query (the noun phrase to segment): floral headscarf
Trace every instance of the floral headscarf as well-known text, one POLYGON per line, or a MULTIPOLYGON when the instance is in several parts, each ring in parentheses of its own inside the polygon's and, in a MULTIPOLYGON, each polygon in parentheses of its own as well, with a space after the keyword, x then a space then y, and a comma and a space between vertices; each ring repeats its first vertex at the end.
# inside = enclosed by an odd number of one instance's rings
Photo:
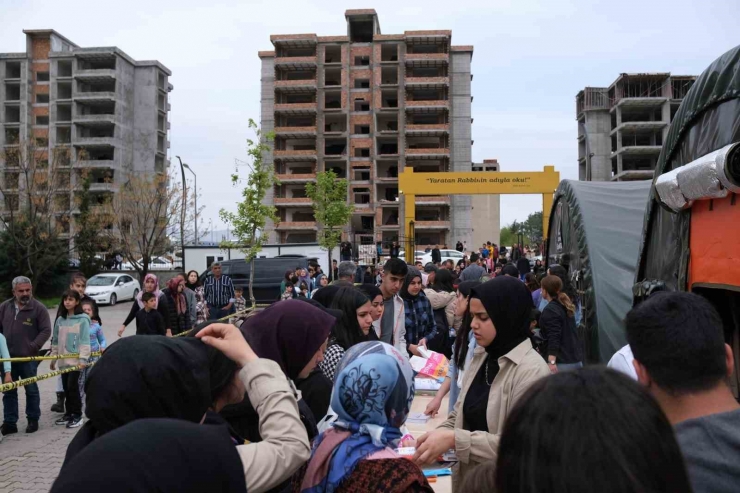
MULTIPOLYGON (((142 284, 142 289, 145 285, 147 280, 152 279, 155 281, 155 289, 153 292, 156 300, 155 305, 155 310, 158 306, 158 302, 161 295, 161 291, 159 288, 158 278, 152 273, 146 275, 142 284)), ((137 294, 136 299, 140 309, 144 309, 144 303, 142 300, 142 296, 145 291, 144 288, 137 294)))
POLYGON ((180 284, 185 285, 185 281, 178 277, 174 277, 168 281, 167 286, 169 290, 169 295, 173 298, 176 309, 177 314, 182 314, 187 313, 187 302, 185 297, 183 293, 177 291, 180 284))
POLYGON ((406 421, 414 395, 413 371, 406 357, 386 343, 374 341, 357 344, 348 350, 337 368, 331 404, 338 417, 331 428, 317 437, 301 488, 302 493, 332 492, 351 473, 359 462, 374 453, 396 445, 401 436, 400 426, 406 421))

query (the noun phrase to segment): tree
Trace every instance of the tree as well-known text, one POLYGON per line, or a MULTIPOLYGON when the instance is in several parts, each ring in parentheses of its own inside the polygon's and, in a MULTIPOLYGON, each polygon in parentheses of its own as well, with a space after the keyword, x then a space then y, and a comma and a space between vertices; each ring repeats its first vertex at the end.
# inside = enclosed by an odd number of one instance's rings
POLYGON ((79 214, 76 219, 76 230, 74 238, 75 248, 78 255, 80 271, 88 278, 96 274, 102 270, 104 261, 98 257, 99 252, 111 250, 111 239, 99 233, 110 224, 110 219, 100 207, 96 208, 90 193, 90 188, 92 180, 89 170, 81 170, 78 179, 80 189, 76 199, 79 214))
POLYGON ((164 254, 170 246, 170 231, 177 230, 182 203, 180 186, 168 174, 160 173, 149 175, 129 171, 126 175, 126 180, 109 204, 104 206, 112 228, 105 230, 108 238, 113 241, 117 241, 123 256, 128 259, 134 269, 142 280, 149 271, 149 267, 152 257, 164 254))
POLYGON ((510 226, 506 226, 500 229, 500 246, 507 246, 507 248, 511 247, 516 241, 516 234, 512 231, 510 226))
POLYGON ((522 232, 531 248, 536 248, 538 251, 543 241, 543 233, 542 212, 538 211, 529 215, 526 221, 522 225, 522 232))
POLYGON ((0 184, 0 210, 0 224, 2 231, 0 250, 0 278, 8 280, 18 275, 28 276, 41 293, 51 290, 56 283, 55 277, 63 276, 68 265, 71 246, 69 239, 71 217, 74 210, 74 194, 79 189, 72 177, 73 162, 71 150, 65 146, 48 151, 48 141, 40 137, 34 141, 28 142, 15 141, 0 150, 0 161, 5 162, 4 171, 0 184))
POLYGON ((275 206, 264 204, 267 192, 278 183, 275 177, 272 164, 263 162, 263 154, 271 149, 269 144, 275 138, 273 133, 263 134, 254 121, 250 118, 248 127, 255 132, 256 140, 247 139, 247 151, 251 164, 246 163, 251 169, 249 175, 244 179, 240 176, 238 167, 232 177, 232 184, 236 186, 241 183, 246 182, 242 195, 243 200, 237 204, 237 209, 235 213, 221 208, 219 215, 223 222, 231 225, 233 235, 238 241, 237 245, 230 242, 224 242, 224 246, 232 247, 236 246, 245 253, 245 261, 250 264, 249 291, 250 301, 253 309, 256 303, 253 292, 254 269, 254 261, 267 239, 265 232, 268 220, 276 224, 279 220, 275 206))
POLYGON ((317 224, 322 227, 318 234, 318 242, 320 246, 328 251, 329 266, 332 266, 332 251, 340 242, 342 229, 351 219, 354 208, 352 204, 347 203, 348 180, 344 179, 339 179, 333 171, 317 172, 316 183, 306 183, 306 194, 313 202, 314 213, 317 224))

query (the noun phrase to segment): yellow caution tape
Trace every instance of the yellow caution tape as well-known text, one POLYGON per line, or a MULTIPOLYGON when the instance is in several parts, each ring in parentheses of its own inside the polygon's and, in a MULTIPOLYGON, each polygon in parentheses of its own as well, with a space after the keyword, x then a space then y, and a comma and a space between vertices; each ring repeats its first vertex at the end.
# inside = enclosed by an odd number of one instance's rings
MULTIPOLYGON (((0 362, 28 362, 37 361, 54 360, 74 358, 78 358, 80 354, 62 354, 64 355, 50 356, 38 356, 24 357, 4 358, 0 359, 0 362)), ((90 357, 99 356, 102 354, 101 350, 96 352, 92 352, 90 357)))
MULTIPOLYGON (((20 380, 10 383, 0 385, 0 392, 5 392, 43 380, 55 377, 56 376, 75 371, 80 371, 79 367, 75 366, 61 370, 52 371, 52 372, 20 380)), ((94 362, 86 364, 84 368, 87 368, 92 366, 96 363, 94 362)))

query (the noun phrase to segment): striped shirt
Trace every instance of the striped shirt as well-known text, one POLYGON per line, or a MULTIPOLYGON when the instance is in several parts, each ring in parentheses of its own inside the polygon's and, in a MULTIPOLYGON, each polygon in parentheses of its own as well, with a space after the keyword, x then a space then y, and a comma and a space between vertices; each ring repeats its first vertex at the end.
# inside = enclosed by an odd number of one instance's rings
POLYGON ((220 308, 228 304, 234 300, 235 296, 235 292, 231 278, 227 275, 222 275, 218 280, 213 276, 206 277, 204 284, 204 291, 206 302, 215 307, 220 308))

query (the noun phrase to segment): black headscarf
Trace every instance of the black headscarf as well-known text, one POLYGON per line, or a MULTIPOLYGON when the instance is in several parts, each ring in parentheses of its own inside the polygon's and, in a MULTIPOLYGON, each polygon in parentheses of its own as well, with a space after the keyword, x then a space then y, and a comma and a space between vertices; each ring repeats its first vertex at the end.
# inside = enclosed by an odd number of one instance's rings
POLYGON ((382 297, 382 293, 380 289, 373 284, 363 284, 359 286, 358 285, 358 289, 366 295, 371 302, 378 296, 382 297))
POLYGON ((220 392, 233 378, 237 370, 236 365, 218 351, 191 337, 171 338, 160 336, 135 336, 122 339, 111 345, 90 372, 85 382, 86 398, 86 414, 89 420, 75 437, 68 448, 65 463, 97 437, 138 419, 149 418, 174 418, 198 423, 220 392))
POLYGON ((485 348, 488 357, 475 377, 467 393, 463 407, 466 429, 473 431, 488 431, 486 413, 491 385, 499 370, 498 359, 511 351, 529 337, 530 314, 532 307, 531 295, 525 285, 519 280, 505 275, 491 280, 471 289, 470 297, 481 301, 496 330, 496 336, 490 345, 485 348))
POLYGON ((197 492, 245 492, 247 488, 242 462, 225 426, 201 425, 170 419, 141 419, 111 432, 93 443, 62 469, 51 490, 54 493, 71 493, 101 491, 109 493, 154 492, 166 493, 197 492))
POLYGON ((334 297, 342 286, 336 285, 330 285, 318 289, 312 296, 311 300, 312 299, 327 308, 331 306, 334 297))
POLYGON ((419 295, 414 296, 409 293, 408 288, 414 278, 419 277, 419 279, 423 279, 423 278, 420 272, 416 267, 408 266, 408 271, 402 288, 400 292, 400 297, 405 300, 411 300, 416 299, 419 295))
POLYGON ((356 310, 370 301, 364 293, 355 288, 341 287, 333 298, 331 308, 342 311, 342 316, 335 326, 332 332, 332 343, 336 343, 346 350, 356 344, 374 339, 375 333, 371 326, 368 336, 364 334, 357 319, 356 310))

